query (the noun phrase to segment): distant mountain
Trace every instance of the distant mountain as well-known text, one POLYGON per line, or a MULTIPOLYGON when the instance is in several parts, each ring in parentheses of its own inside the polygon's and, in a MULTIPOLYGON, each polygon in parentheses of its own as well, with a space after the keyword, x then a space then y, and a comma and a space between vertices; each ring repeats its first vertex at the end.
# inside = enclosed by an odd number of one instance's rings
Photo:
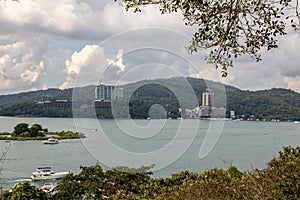
MULTIPOLYGON (((175 118, 180 117, 180 113, 178 112, 178 108, 194 108, 202 103, 202 92, 209 87, 214 93, 215 107, 226 107, 227 112, 233 110, 238 115, 243 115, 247 118, 253 115, 257 118, 269 120, 273 119, 286 120, 300 120, 300 94, 288 89, 275 89, 256 91, 244 91, 234 87, 216 82, 201 79, 177 77, 176 78, 164 79, 146 80, 128 84, 122 86, 124 89, 124 96, 129 99, 129 110, 132 118, 147 118, 149 115, 149 110, 153 105, 158 104, 164 107, 168 113, 168 117, 175 118)), ((27 116, 72 117, 72 110, 62 110, 46 109, 35 103, 42 100, 43 96, 49 96, 53 99, 65 99, 70 101, 74 101, 86 104, 92 104, 95 94, 95 86, 90 86, 63 90, 55 89, 42 90, 31 92, 25 92, 17 94, 7 95, 0 96, 0 115, 9 116, 14 116, 18 115, 27 116)), ((111 111, 106 110, 97 110, 101 113, 96 116, 107 118, 112 117, 111 111)))

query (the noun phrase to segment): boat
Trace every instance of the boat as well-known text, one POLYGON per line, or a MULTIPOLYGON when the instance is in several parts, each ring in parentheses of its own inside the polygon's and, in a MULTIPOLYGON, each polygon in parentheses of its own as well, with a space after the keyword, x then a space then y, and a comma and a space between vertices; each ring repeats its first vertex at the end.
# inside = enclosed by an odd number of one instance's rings
POLYGON ((60 179, 64 177, 65 176, 70 173, 70 171, 66 172, 56 172, 52 171, 51 167, 38 167, 35 172, 33 172, 31 177, 30 177, 32 181, 45 180, 49 180, 60 179))
POLYGON ((47 140, 42 143, 44 144, 58 144, 58 139, 51 137, 53 138, 50 138, 47 140))
POLYGON ((45 192, 49 192, 54 191, 52 190, 56 187, 52 184, 54 183, 44 183, 44 184, 40 189, 45 192))

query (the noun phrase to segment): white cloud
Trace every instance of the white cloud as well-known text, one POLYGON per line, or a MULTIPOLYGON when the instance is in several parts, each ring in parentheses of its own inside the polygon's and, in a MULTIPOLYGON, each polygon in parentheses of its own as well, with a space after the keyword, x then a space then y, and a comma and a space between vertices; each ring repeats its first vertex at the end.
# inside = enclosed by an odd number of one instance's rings
POLYGON ((221 75, 220 70, 218 70, 214 68, 211 66, 206 66, 197 73, 189 75, 192 77, 197 78, 201 78, 207 80, 215 81, 216 82, 220 82, 226 84, 227 84, 234 80, 234 76, 232 75, 225 78, 221 78, 220 73, 221 75))
POLYGON ((1 81, 0 89, 0 93, 17 92, 25 90, 40 89, 45 87, 41 80, 45 74, 44 73, 45 66, 44 65, 43 56, 47 49, 48 39, 41 37, 33 37, 33 38, 0 45, 0 83, 1 81))
POLYGON ((108 63, 108 65, 113 65, 118 67, 121 69, 117 72, 121 72, 124 71, 126 67, 123 63, 123 54, 124 50, 122 49, 121 48, 118 52, 117 57, 116 55, 116 59, 112 60, 111 59, 107 59, 108 63))
POLYGON ((107 59, 104 52, 104 48, 98 45, 87 45, 78 52, 74 52, 70 59, 66 61, 66 79, 64 83, 59 88, 63 89, 76 86, 80 86, 92 84, 98 84, 98 82, 104 79, 110 79, 111 73, 120 72, 124 71, 126 67, 123 63, 123 51, 121 48, 118 52, 115 59, 107 59))
POLYGON ((70 59, 66 61, 65 66, 66 64, 66 81, 59 87, 62 89, 68 88, 70 87, 74 87, 75 81, 85 81, 86 85, 94 83, 97 81, 99 74, 95 73, 100 69, 104 69, 106 62, 104 55, 104 49, 101 47, 97 45, 87 45, 79 52, 74 52, 70 59))
POLYGON ((135 14, 131 12, 126 12, 124 8, 114 1, 103 2, 95 9, 87 2, 71 0, 54 0, 50 2, 41 0, 19 0, 17 1, 7 0, 0 2, 0 18, 3 24, 1 26, 9 27, 9 30, 14 31, 20 31, 21 28, 26 32, 45 32, 53 34, 64 35, 69 37, 85 39, 103 39, 113 34, 132 29, 155 26, 173 28, 184 27, 183 23, 176 23, 182 20, 182 16, 179 14, 172 15, 168 14, 161 16, 157 8, 151 6, 141 13, 135 14))
POLYGON ((288 85, 288 88, 300 93, 300 75, 298 75, 294 77, 284 77, 283 81, 284 79, 284 83, 285 81, 288 85))
POLYGON ((51 88, 59 85, 63 88, 71 87, 75 82, 85 84, 96 83, 102 78, 101 74, 105 73, 105 78, 113 80, 119 80, 121 76, 127 74, 128 81, 136 79, 149 78, 157 76, 167 77, 172 70, 166 70, 163 65, 183 75, 193 75, 199 77, 219 81, 233 85, 243 89, 264 89, 274 87, 287 87, 297 90, 298 78, 300 74, 299 62, 300 40, 299 32, 290 32, 279 40, 279 49, 268 52, 263 51, 263 62, 257 63, 249 59, 238 59, 234 68, 230 69, 227 79, 220 79, 221 74, 211 66, 203 62, 205 51, 200 51, 192 56, 187 55, 184 46, 188 45, 193 29, 184 26, 181 13, 176 13, 161 15, 157 6, 148 6, 143 8, 141 13, 126 12, 123 6, 112 0, 84 0, 80 1, 72 0, 55 0, 51 1, 37 0, 6 0, 0 2, 0 85, 1 93, 18 91, 44 87, 51 83, 51 88), (148 46, 156 48, 158 58, 149 56, 148 46), (147 66, 151 69, 132 70, 137 65, 147 66), (46 35, 50 40, 42 39, 38 41, 41 35, 46 35), (167 51, 173 52, 180 57, 170 56, 167 51), (160 66, 148 65, 154 62, 161 64, 160 66), (184 56, 188 60, 189 64, 183 61, 184 56), (155 30, 146 27, 159 27, 155 30), (174 30, 172 34, 168 29, 174 30), (102 44, 95 46, 89 44, 102 44), (137 57, 138 51, 141 52, 137 57))

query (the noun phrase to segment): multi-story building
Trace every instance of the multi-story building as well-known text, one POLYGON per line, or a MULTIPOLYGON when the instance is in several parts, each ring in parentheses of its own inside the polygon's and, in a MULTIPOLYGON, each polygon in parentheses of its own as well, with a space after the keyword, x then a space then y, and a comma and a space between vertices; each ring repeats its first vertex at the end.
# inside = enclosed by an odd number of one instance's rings
POLYGON ((95 97, 94 104, 96 108, 111 108, 112 101, 116 101, 122 99, 123 99, 123 88, 116 86, 105 85, 99 84, 101 85, 96 86, 95 91, 95 97))
POLYGON ((45 108, 55 109, 64 110, 78 109, 80 108, 80 104, 79 103, 75 103, 68 100, 49 100, 45 101, 41 101, 36 103, 39 104, 43 104, 45 108))
POLYGON ((200 107, 200 117, 211 117, 212 113, 212 108, 214 104, 214 96, 213 92, 209 89, 206 89, 202 94, 202 105, 200 107))
POLYGON ((214 93, 209 89, 206 89, 202 94, 202 106, 214 106, 214 99, 213 101, 214 97, 214 93))
POLYGON ((123 99, 123 88, 116 86, 103 85, 99 84, 95 89, 95 98, 96 100, 105 101, 112 101, 118 99, 123 99))
POLYGON ((218 107, 214 107, 214 94, 210 89, 206 89, 202 94, 202 102, 201 106, 199 106, 191 110, 186 109, 186 113, 189 118, 224 118, 226 113, 226 109, 222 107, 216 108, 218 107))

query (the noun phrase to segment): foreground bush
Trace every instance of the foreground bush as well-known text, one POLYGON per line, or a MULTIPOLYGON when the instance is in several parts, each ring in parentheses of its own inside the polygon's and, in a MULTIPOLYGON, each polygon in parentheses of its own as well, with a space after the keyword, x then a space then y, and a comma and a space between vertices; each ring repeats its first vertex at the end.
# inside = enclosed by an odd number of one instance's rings
POLYGON ((2 197, 2 199, 9 200, 46 200, 50 199, 50 196, 46 193, 33 186, 30 185, 29 182, 24 182, 26 183, 21 183, 16 186, 10 191, 5 191, 2 197))
MULTIPOLYGON (((155 199, 234 199, 283 199, 290 200, 295 199, 300 199, 300 147, 293 148, 291 147, 286 147, 279 153, 279 157, 272 159, 268 164, 268 168, 261 170, 256 170, 246 173, 239 172, 236 167, 233 166, 226 170, 220 169, 212 169, 204 172, 195 179, 191 177, 184 181, 178 186, 176 188, 168 187, 168 190, 159 190, 162 191, 159 195, 153 196, 157 192, 152 188, 149 189, 156 192, 149 192, 147 198, 155 197, 155 199)), ((176 179, 184 174, 188 174, 186 172, 182 172, 172 176, 172 180, 176 179)))
POLYGON ((300 147, 286 147, 279 153, 279 157, 271 160, 266 169, 242 173, 236 167, 232 166, 226 170, 222 169, 214 169, 208 170, 200 174, 187 171, 183 171, 173 175, 168 178, 151 178, 150 167, 142 167, 138 169, 133 169, 125 167, 114 168, 105 172, 99 165, 88 167, 81 167, 81 173, 77 175, 71 174, 67 175, 58 185, 54 195, 43 195, 40 190, 28 184, 18 186, 10 192, 6 191, 3 195, 4 199, 37 199, 35 198, 56 200, 65 199, 76 200, 87 199, 91 200, 102 199, 155 199, 159 200, 164 199, 225 199, 245 199, 250 200, 280 199, 293 200, 300 199, 300 147))

